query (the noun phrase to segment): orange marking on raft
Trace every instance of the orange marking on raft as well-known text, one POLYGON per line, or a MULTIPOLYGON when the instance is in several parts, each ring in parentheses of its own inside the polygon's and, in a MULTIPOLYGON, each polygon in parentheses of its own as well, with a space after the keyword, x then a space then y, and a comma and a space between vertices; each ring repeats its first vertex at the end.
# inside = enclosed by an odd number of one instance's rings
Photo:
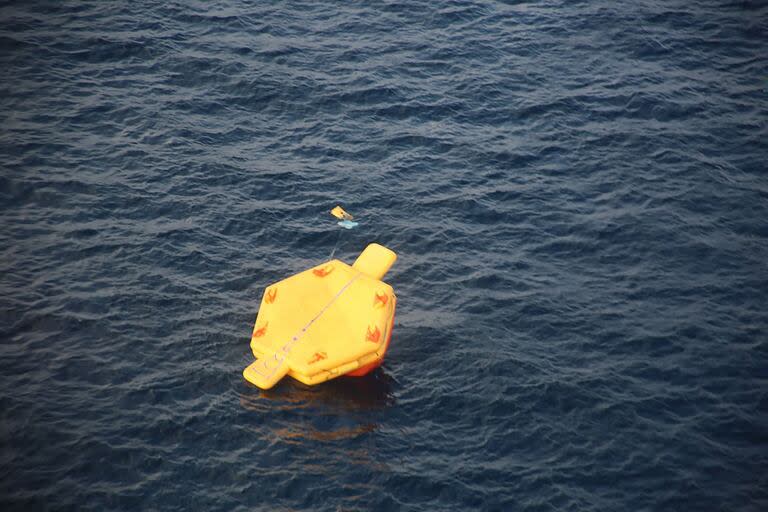
POLYGON ((346 375, 354 377, 360 377, 366 375, 381 365, 383 361, 389 345, 391 341, 394 324, 394 309, 396 305, 396 299, 393 295, 393 312, 389 323, 388 332, 388 336, 384 344, 383 349, 381 349, 380 358, 366 365, 348 373, 346 375))
POLYGON ((253 336, 254 338, 261 337, 266 333, 268 322, 262 326, 262 327, 255 330, 254 329, 253 336))
POLYGON ((386 306, 386 305, 388 301, 388 296, 385 294, 381 294, 377 293, 375 294, 374 303, 374 307, 379 308, 386 306))
POLYGON ((265 303, 270 304, 274 303, 275 300, 277 295, 277 289, 272 289, 267 292, 265 296, 265 303))
POLYGON ((369 341, 373 342, 378 343, 381 334, 379 329, 378 326, 375 326, 373 332, 370 327, 370 325, 367 329, 366 340, 369 341))
POLYGON ((325 265, 327 266, 321 268, 317 268, 313 270, 313 274, 319 277, 325 277, 330 274, 333 270, 333 267, 330 265, 325 265))
POLYGON ((323 360, 327 358, 327 353, 325 352, 316 352, 313 356, 308 362, 309 363, 306 364, 311 365, 319 361, 323 360))

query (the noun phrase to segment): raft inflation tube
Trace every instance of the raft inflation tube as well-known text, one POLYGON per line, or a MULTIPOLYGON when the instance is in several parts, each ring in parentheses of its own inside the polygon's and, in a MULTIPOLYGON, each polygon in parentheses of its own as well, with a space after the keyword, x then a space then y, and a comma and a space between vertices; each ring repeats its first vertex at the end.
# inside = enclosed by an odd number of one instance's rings
POLYGON ((264 292, 252 334, 250 345, 256 360, 242 372, 246 380, 262 389, 269 389, 286 375, 311 386, 343 375, 360 376, 368 374, 382 363, 390 341, 394 321, 396 298, 392 286, 380 281, 398 257, 388 248, 375 243, 368 246, 351 266, 339 260, 332 260, 268 286, 264 292))

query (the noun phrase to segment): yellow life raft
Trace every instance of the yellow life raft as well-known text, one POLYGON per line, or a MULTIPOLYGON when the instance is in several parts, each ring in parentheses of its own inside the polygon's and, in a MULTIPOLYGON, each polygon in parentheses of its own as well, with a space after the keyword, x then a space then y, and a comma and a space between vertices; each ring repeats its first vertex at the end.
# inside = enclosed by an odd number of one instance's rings
POLYGON ((252 334, 250 345, 256 361, 242 371, 246 380, 263 389, 270 389, 286 374, 306 384, 317 384, 343 375, 360 376, 367 374, 381 364, 389 344, 394 320, 396 297, 391 286, 380 281, 398 257, 393 251, 375 243, 369 245, 351 266, 339 260, 332 260, 273 284, 265 289, 252 334))

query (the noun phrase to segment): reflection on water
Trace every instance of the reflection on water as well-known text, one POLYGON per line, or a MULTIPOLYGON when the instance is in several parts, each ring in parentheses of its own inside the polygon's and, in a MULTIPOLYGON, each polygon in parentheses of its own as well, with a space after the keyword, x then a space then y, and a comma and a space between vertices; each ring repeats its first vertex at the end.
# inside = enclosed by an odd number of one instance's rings
POLYGON ((372 433, 376 430, 375 413, 395 404, 395 398, 392 391, 394 380, 380 368, 365 377, 342 377, 314 386, 308 386, 290 378, 282 380, 274 389, 262 390, 245 382, 247 389, 240 394, 240 404, 246 410, 269 416, 270 420, 258 424, 261 428, 269 426, 272 434, 286 443, 293 444, 309 441, 320 441, 329 442, 350 439, 372 433))
POLYGON ((354 427, 341 427, 328 431, 320 430, 304 426, 302 427, 287 427, 274 430, 272 433, 287 443, 300 443, 307 440, 327 442, 352 439, 362 435, 371 433, 375 431, 376 425, 372 423, 364 423, 354 427))
POLYGON ((308 386, 290 378, 286 379, 270 390, 262 390, 246 383, 249 391, 241 393, 241 405, 247 409, 262 412, 266 405, 263 401, 268 401, 268 408, 322 407, 326 413, 346 412, 359 412, 379 410, 395 404, 395 398, 391 391, 395 381, 380 368, 365 377, 342 377, 314 386, 308 386))

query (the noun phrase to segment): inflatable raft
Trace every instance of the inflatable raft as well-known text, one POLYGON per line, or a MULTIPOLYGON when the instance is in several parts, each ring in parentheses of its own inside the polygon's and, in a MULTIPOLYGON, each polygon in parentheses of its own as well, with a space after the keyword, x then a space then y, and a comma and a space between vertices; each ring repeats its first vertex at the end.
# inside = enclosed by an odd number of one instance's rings
POLYGON ((394 320, 396 297, 391 286, 380 281, 398 257, 394 252, 378 244, 370 244, 351 266, 339 260, 332 260, 268 286, 264 292, 252 334, 250 345, 256 360, 243 371, 244 378, 261 389, 270 389, 286 374, 310 386, 344 375, 355 376, 366 375, 382 363, 390 341, 394 320))

